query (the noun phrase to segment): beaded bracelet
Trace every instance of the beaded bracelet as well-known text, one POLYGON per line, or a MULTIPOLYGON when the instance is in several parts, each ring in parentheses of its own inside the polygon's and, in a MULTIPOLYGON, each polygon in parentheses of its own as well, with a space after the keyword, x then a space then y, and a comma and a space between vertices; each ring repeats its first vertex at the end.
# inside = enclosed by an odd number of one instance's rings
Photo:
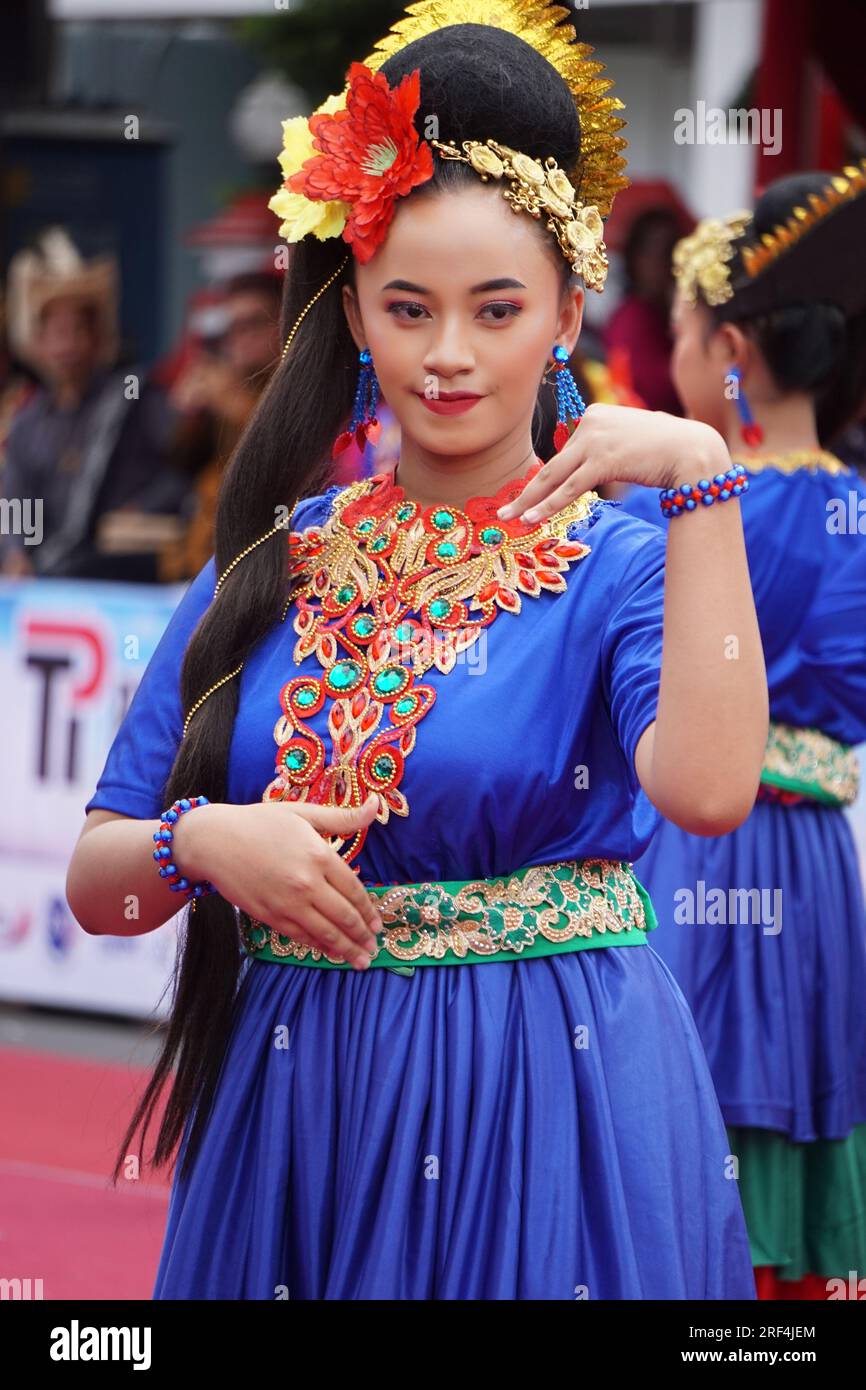
POLYGON ((195 899, 205 894, 218 892, 212 883, 204 879, 191 885, 187 878, 183 877, 173 861, 173 852, 171 846, 173 839, 173 826, 179 816, 196 807, 209 804, 208 799, 202 795, 190 798, 183 798, 175 800, 170 808, 162 813, 160 828, 152 837, 159 847, 153 851, 153 859, 160 865, 159 870, 160 877, 169 879, 169 886, 172 891, 183 891, 190 899, 195 899))
POLYGON ((677 516, 684 511, 694 511, 699 502, 707 506, 718 500, 723 501, 732 496, 738 496, 749 489, 749 481, 745 467, 741 464, 734 464, 727 472, 717 474, 711 479, 702 479, 696 484, 684 484, 678 487, 667 488, 660 491, 660 503, 662 512, 665 517, 677 516))

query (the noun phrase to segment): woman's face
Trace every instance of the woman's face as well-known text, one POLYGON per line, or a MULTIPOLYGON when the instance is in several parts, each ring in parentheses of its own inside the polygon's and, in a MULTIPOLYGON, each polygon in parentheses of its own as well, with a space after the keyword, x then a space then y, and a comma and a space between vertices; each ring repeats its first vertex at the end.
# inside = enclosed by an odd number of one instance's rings
POLYGON ((730 346, 724 330, 717 331, 710 311, 701 303, 690 305, 677 290, 675 295, 671 315, 671 326, 674 344, 671 360, 671 375, 688 417, 711 425, 724 434, 726 417, 725 379, 732 362, 730 346))
MULTIPOLYGON (((479 186, 401 200, 385 240, 369 263, 355 265, 357 294, 344 287, 344 306, 355 343, 370 348, 381 392, 402 427, 404 447, 409 439, 431 455, 464 456, 529 437, 539 384, 556 342, 572 350, 579 334, 584 294, 577 284, 562 297, 562 272, 527 213, 514 214, 497 187, 479 186), (449 392, 475 394, 475 404, 455 414, 433 409, 449 392)), ((556 257, 562 254, 548 231, 556 257)))

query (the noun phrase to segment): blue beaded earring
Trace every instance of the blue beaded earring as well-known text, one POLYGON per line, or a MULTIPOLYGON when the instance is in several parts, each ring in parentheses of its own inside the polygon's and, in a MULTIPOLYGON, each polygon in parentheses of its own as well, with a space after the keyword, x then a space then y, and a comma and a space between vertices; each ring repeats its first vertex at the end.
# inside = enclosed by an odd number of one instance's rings
POLYGON ((576 430, 586 410, 586 406, 578 390, 573 376, 567 365, 569 354, 565 347, 557 344, 552 348, 554 379, 557 402, 557 424, 554 431, 554 447, 557 452, 563 448, 573 431, 569 431, 567 419, 572 419, 576 430))
POLYGON ((740 421, 740 432, 744 443, 749 447, 756 447, 762 443, 764 436, 762 427, 755 420, 749 403, 742 385, 742 373, 739 367, 735 366, 730 369, 729 376, 735 381, 736 389, 734 398, 740 421))
POLYGON ((381 423, 376 416, 376 408, 379 396, 379 386, 370 350, 366 347, 358 353, 361 367, 355 396, 352 420, 348 430, 344 431, 337 437, 332 450, 332 457, 335 458, 349 447, 354 439, 362 453, 367 442, 377 445, 381 434, 381 423))

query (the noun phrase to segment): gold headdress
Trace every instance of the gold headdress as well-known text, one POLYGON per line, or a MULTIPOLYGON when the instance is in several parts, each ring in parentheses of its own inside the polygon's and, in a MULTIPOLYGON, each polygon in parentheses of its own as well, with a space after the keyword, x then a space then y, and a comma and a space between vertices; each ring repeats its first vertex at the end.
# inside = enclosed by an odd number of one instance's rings
POLYGON ((486 25, 509 32, 530 45, 558 71, 571 91, 581 124, 581 154, 574 168, 566 171, 583 205, 595 205, 603 218, 609 215, 616 194, 630 183, 625 174, 626 161, 621 152, 628 142, 617 133, 626 122, 615 113, 624 109, 622 100, 609 95, 613 80, 603 77, 604 65, 590 59, 594 50, 588 44, 577 42, 573 24, 561 22, 571 17, 568 9, 545 0, 417 0, 374 47, 364 64, 374 70, 413 41, 445 27, 460 24, 486 25))
POLYGON ((749 211, 735 213, 724 219, 707 218, 699 222, 694 232, 679 241, 674 248, 672 262, 674 275, 681 293, 688 303, 695 305, 699 294, 708 305, 713 306, 727 302, 733 295, 729 264, 736 250, 736 243, 753 219, 749 211))
MULTIPOLYGON (((561 23, 570 12, 548 0, 417 0, 378 43, 363 64, 351 64, 344 93, 329 97, 310 118, 296 117, 283 123, 284 141, 279 159, 286 179, 268 205, 281 217, 280 234, 292 243, 311 233, 321 240, 339 236, 350 243, 358 260, 368 260, 382 240, 393 212, 393 201, 433 175, 432 149, 470 164, 483 179, 503 179, 503 193, 515 211, 524 210, 537 219, 544 217, 562 252, 590 288, 602 290, 607 270, 602 218, 609 214, 616 193, 630 182, 624 174, 622 101, 608 94, 612 84, 601 63, 590 61, 591 46, 577 42, 573 25, 561 23), (569 87, 581 124, 581 154, 573 169, 560 169, 551 156, 542 163, 494 141, 464 141, 460 151, 452 141, 420 140, 412 122, 418 103, 419 77, 417 70, 392 92, 379 70, 384 62, 414 41, 440 29, 461 24, 487 25, 507 31, 529 44, 559 72, 569 87), (378 141, 369 144, 369 108, 376 107, 378 141)), ((312 300, 294 325, 285 345, 284 354, 312 300)))
POLYGON ((810 192, 785 221, 759 237, 754 235, 752 214, 740 211, 723 220, 704 219, 692 234, 678 242, 673 254, 674 274, 683 297, 693 305, 699 295, 708 306, 730 305, 729 312, 740 317, 754 317, 789 304, 836 303, 847 315, 859 312, 866 304, 866 286, 860 263, 866 234, 866 158, 856 166, 845 166, 840 173, 829 175, 822 193, 810 192), (730 262, 740 248, 740 263, 733 272, 730 262))

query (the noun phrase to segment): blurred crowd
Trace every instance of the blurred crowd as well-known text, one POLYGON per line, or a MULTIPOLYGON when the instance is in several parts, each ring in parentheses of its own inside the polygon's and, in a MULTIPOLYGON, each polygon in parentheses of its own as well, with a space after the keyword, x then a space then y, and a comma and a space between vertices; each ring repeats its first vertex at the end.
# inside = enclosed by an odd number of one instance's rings
MULTIPOLYGON (((279 359, 282 273, 252 269, 201 290, 189 306, 183 336, 168 355, 147 370, 125 350, 119 317, 118 269, 111 256, 86 260, 63 228, 43 232, 36 245, 13 256, 0 306, 0 500, 0 572, 5 576, 66 577, 157 583, 191 580, 212 554, 217 499, 226 464, 279 359), (41 508, 38 544, 33 542, 33 510, 37 500, 41 508)), ((670 373, 671 340, 668 322, 673 289, 671 258, 676 240, 693 228, 694 220, 667 186, 628 189, 609 243, 622 260, 622 293, 616 309, 599 331, 587 320, 570 366, 585 402, 599 400, 682 413, 670 373)), ((344 482, 393 468, 399 455, 399 427, 383 402, 381 440, 362 454, 353 447, 334 466, 334 481, 344 482)), ((555 397, 552 387, 541 399, 535 437, 536 453, 545 460, 554 454, 555 397)))
POLYGON ((41 502, 41 538, 36 545, 11 520, 16 515, 7 504, 0 542, 0 570, 5 575, 166 582, 191 578, 211 554, 215 502, 222 470, 272 371, 278 355, 281 276, 265 271, 237 275, 209 294, 208 312, 193 320, 175 352, 148 371, 123 351, 118 319, 117 266, 110 257, 85 260, 63 229, 54 228, 10 263, 0 335, 0 494, 7 499, 28 499, 41 502))

